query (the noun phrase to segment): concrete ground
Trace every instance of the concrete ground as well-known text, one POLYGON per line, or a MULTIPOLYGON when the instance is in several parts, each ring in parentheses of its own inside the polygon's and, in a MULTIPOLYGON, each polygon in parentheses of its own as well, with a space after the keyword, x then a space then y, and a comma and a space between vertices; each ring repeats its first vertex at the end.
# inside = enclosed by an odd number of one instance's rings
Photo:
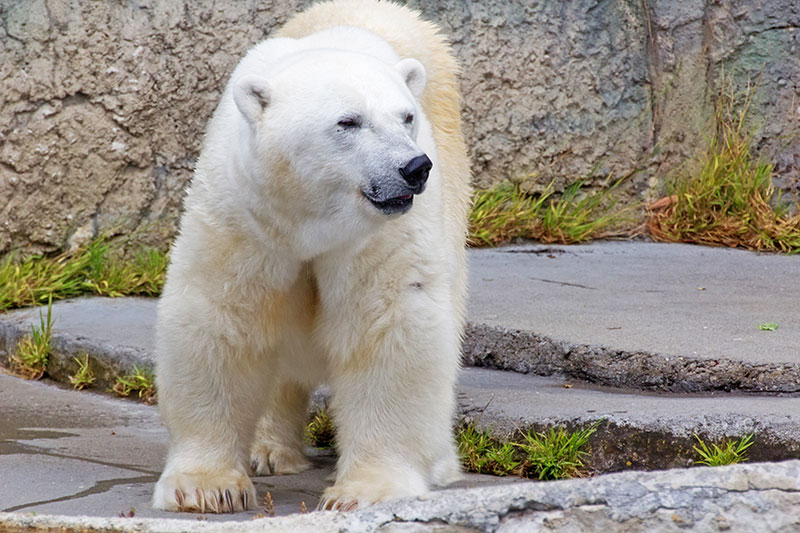
POLYGON ((470 251, 470 322, 536 332, 553 339, 579 344, 599 345, 625 352, 647 351, 667 357, 690 357, 733 360, 769 364, 800 363, 800 257, 680 244, 641 242, 605 242, 586 245, 564 246, 516 246, 470 251), (776 331, 760 331, 757 326, 769 322, 779 324, 776 331))
MULTIPOLYGON (((77 392, 49 381, 32 383, 0 372, 0 479, 0 512, 14 512, 59 515, 114 517, 131 513, 140 518, 186 518, 195 520, 198 515, 190 513, 172 513, 152 509, 149 504, 153 489, 162 468, 167 449, 167 433, 160 421, 155 407, 91 392, 77 392)), ((254 482, 261 502, 269 491, 275 506, 275 516, 281 516, 300 512, 302 503, 312 512, 332 473, 335 457, 326 451, 309 449, 316 468, 298 475, 255 477, 254 482)), ((467 488, 515 481, 482 475, 470 475, 454 487, 467 488)), ((263 508, 235 515, 237 520, 253 519, 263 508)), ((203 515, 207 520, 230 520, 231 515, 203 515)))
POLYGON ((260 499, 269 492, 275 505, 275 517, 258 516, 258 510, 230 515, 199 515, 151 510, 148 503, 166 451, 166 436, 153 407, 89 392, 75 392, 48 381, 30 382, 0 373, 0 476, 0 532, 55 531, 187 532, 200 531, 396 532, 545 531, 621 533, 667 531, 789 532, 800 529, 800 461, 651 472, 628 472, 567 481, 545 483, 472 475, 456 486, 418 498, 395 501, 347 513, 301 512, 301 504, 317 501, 334 460, 326 455, 314 457, 315 469, 301 475, 254 478, 260 499))
MULTIPOLYGON (((459 419, 473 422, 503 437, 522 429, 561 425, 573 426, 602 421, 593 439, 589 467, 597 472, 690 465, 695 433, 709 439, 755 433, 752 461, 800 459, 800 258, 684 245, 612 242, 570 247, 521 246, 471 251, 471 294, 468 329, 464 347, 466 363, 489 368, 465 368, 459 384, 459 419), (779 324, 776 331, 761 331, 756 327, 765 321, 779 324)), ((165 455, 166 436, 153 407, 94 393, 74 392, 51 382, 32 383, 0 374, 0 480, 0 512, 0 527, 21 527, 20 516, 79 515, 114 517, 135 507, 137 518, 168 516, 177 531, 186 527, 171 514, 159 514, 146 504, 165 455)), ((64 384, 75 370, 74 355, 91 353, 100 391, 111 387, 117 374, 152 365, 155 300, 85 298, 53 304, 54 336, 49 375, 64 384)), ((330 456, 317 455, 316 470, 297 476, 255 478, 260 497, 270 490, 278 514, 295 513, 303 502, 312 509, 334 461, 330 456)), ((29 309, 0 314, 0 363, 39 318, 39 310, 29 309)), ((472 476, 464 483, 478 486, 478 494, 495 494, 486 486, 499 480, 472 476)), ((449 524, 469 523, 479 530, 494 530, 501 521, 501 513, 485 523, 444 520, 449 524)), ((759 479, 769 479, 784 467, 767 463, 758 467, 759 479)), ((343 528, 336 518, 319 518, 329 527, 343 528)), ((236 514, 236 520, 250 520, 255 512, 236 514)))

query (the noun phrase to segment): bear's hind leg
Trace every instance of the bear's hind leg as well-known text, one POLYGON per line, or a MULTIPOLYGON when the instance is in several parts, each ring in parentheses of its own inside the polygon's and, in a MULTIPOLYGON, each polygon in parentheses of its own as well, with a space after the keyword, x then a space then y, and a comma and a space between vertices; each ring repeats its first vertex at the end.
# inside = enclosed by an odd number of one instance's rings
POLYGON ((309 393, 307 388, 297 383, 285 383, 277 387, 269 402, 266 412, 260 421, 250 454, 252 471, 257 475, 275 475, 300 473, 309 469, 311 465, 304 452, 304 433, 307 416, 309 393))

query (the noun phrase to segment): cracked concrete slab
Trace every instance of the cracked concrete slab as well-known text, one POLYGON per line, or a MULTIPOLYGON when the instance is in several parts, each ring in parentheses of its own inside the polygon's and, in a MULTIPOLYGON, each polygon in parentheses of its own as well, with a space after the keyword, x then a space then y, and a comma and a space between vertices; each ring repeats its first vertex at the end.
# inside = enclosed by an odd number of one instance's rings
MULTIPOLYGON (((547 375, 561 374, 604 385, 676 392, 729 391, 762 392, 800 392, 800 284, 800 257, 687 245, 640 242, 603 242, 565 247, 532 245, 470 250, 470 284, 469 323, 463 349, 467 364, 547 375), (757 326, 765 321, 779 324, 776 331, 760 331, 757 326)), ((152 366, 155 300, 138 298, 113 299, 85 298, 54 303, 54 355, 49 374, 58 377, 75 371, 73 357, 85 351, 98 356, 96 374, 111 385, 117 373, 129 371, 132 365, 152 366)), ((39 309, 22 309, 0 315, 0 361, 39 319, 39 309)))
POLYGON ((606 385, 683 392, 738 390, 754 392, 800 392, 800 284, 800 261, 799 257, 688 245, 641 242, 606 242, 565 247, 530 245, 470 251, 470 324, 464 346, 467 363, 546 375, 560 373, 606 385), (757 325, 768 322, 778 323, 777 331, 760 331, 757 325))
MULTIPOLYGON (((149 499, 162 468, 167 449, 167 432, 161 424, 155 407, 90 392, 76 392, 49 382, 30 382, 0 372, 0 480, 0 512, 33 513, 37 514, 114 517, 135 508, 135 516, 141 518, 188 518, 196 521, 197 514, 164 512, 150 508, 149 499)), ((311 471, 291 476, 261 476, 253 479, 261 501, 269 491, 274 502, 276 515, 299 513, 303 502, 309 510, 314 508, 332 473, 335 459, 330 451, 309 449, 314 467, 311 471)), ((471 475, 455 486, 466 487, 484 486, 509 481, 489 476, 471 475)), ((258 514, 258 509, 235 515, 238 520, 250 520, 258 514)), ((207 520, 228 520, 230 515, 204 515, 207 520)))
POLYGON ((226 515, 202 515, 166 513, 150 509, 147 503, 166 448, 166 432, 159 424, 154 407, 91 393, 69 391, 50 382, 30 382, 0 373, 0 478, 0 530, 13 532, 36 528, 70 532, 90 530, 137 532, 174 531, 340 531, 345 532, 566 531, 598 532, 677 531, 792 531, 800 526, 800 461, 651 472, 628 472, 560 482, 535 482, 471 476, 459 486, 420 497, 386 503, 348 513, 321 512, 299 513, 299 501, 308 502, 320 494, 333 459, 328 455, 315 457, 315 469, 301 475, 254 479, 261 498, 269 489, 276 505, 276 518, 256 518, 256 511, 226 515), (61 417, 53 406, 67 407, 61 417), (134 517, 119 517, 135 508, 134 517))

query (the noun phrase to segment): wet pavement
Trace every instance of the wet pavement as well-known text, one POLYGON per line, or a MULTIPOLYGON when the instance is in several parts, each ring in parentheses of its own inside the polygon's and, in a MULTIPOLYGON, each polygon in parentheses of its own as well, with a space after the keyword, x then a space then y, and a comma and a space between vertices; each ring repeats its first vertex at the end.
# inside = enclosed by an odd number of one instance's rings
MULTIPOLYGON (((0 373, 0 480, 0 511, 58 515, 113 517, 134 513, 135 517, 197 518, 198 514, 165 512, 150 508, 149 501, 163 464, 167 449, 167 433, 160 421, 155 407, 87 391, 77 392, 48 380, 35 382, 0 373)), ((309 448, 315 468, 297 475, 253 477, 260 501, 270 492, 276 516, 301 512, 302 504, 309 510, 313 510, 332 473, 335 459, 330 451, 309 448)), ((471 475, 455 487, 483 486, 503 482, 500 478, 471 475)), ((265 510, 258 509, 234 515, 237 520, 250 519, 265 510)), ((230 520, 232 515, 202 515, 209 520, 230 520)))

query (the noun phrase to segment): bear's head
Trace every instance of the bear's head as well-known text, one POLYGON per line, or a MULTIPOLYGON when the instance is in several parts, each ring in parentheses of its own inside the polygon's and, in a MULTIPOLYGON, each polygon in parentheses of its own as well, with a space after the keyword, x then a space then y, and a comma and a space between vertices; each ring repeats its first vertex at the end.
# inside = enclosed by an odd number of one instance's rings
POLYGON ((250 133, 250 147, 265 180, 265 193, 279 195, 283 208, 318 225, 337 224, 342 232, 373 226, 411 209, 414 195, 424 192, 432 162, 416 143, 421 113, 417 101, 425 86, 426 74, 423 65, 415 59, 402 59, 393 66, 363 53, 325 49, 301 51, 289 54, 270 68, 267 76, 248 73, 233 82, 233 99, 250 133))

